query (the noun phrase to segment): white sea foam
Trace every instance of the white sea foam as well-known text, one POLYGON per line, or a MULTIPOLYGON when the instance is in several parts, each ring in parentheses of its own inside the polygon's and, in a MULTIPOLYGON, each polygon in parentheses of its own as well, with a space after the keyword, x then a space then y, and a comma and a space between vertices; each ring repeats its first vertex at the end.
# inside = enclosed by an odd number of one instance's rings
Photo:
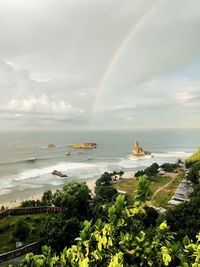
POLYGON ((140 157, 136 157, 131 154, 126 157, 128 158, 121 159, 119 162, 119 166, 125 168, 134 168, 148 166, 153 163, 156 162, 159 164, 161 164, 165 162, 176 162, 178 158, 183 159, 184 159, 191 155, 191 153, 182 151, 177 151, 173 152, 167 152, 163 153, 159 152, 152 153, 151 155, 147 155, 140 157))
MULTIPOLYGON (((46 176, 51 174, 53 170, 58 170, 69 176, 75 176, 73 175, 81 176, 83 175, 90 176, 93 174, 97 174, 103 170, 109 164, 103 163, 102 164, 96 163, 97 164, 89 163, 66 162, 62 162, 55 165, 47 167, 41 168, 30 169, 20 173, 16 175, 13 179, 13 180, 18 181, 22 181, 27 179, 31 179, 46 176)), ((54 178, 57 176, 53 176, 54 178)))
POLYGON ((129 169, 135 170, 139 168, 143 168, 148 166, 155 162, 159 164, 166 162, 176 162, 178 158, 184 159, 188 157, 191 153, 186 152, 182 151, 174 151, 162 153, 158 152, 152 153, 152 155, 147 155, 143 157, 135 157, 131 154, 129 154, 123 158, 119 158, 114 162, 76 162, 61 162, 51 166, 40 168, 35 168, 23 171, 19 173, 12 177, 1 180, 0 191, 0 195, 11 193, 14 188, 20 191, 28 189, 39 188, 43 187, 44 185, 59 186, 63 184, 66 180, 75 178, 80 180, 97 177, 106 171, 122 170, 129 169), (66 178, 59 177, 51 174, 53 170, 58 170, 69 176, 66 178))

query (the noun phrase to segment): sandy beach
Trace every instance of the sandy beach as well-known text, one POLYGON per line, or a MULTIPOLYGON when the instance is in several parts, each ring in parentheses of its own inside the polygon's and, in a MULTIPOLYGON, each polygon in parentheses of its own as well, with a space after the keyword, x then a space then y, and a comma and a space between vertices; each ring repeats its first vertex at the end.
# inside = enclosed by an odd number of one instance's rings
MULTIPOLYGON (((15 200, 9 201, 2 203, 0 203, 0 208, 2 205, 6 208, 14 208, 19 207, 21 202, 27 200, 34 200, 41 199, 43 194, 41 192, 40 194, 36 194, 28 198, 20 198, 15 200)), ((122 179, 134 179, 134 172, 128 171, 130 172, 126 172, 122 175, 122 179)), ((90 190, 94 193, 95 184, 96 180, 95 180, 86 181, 86 182, 90 190)), ((119 175, 117 175, 117 178, 119 178, 119 175)))

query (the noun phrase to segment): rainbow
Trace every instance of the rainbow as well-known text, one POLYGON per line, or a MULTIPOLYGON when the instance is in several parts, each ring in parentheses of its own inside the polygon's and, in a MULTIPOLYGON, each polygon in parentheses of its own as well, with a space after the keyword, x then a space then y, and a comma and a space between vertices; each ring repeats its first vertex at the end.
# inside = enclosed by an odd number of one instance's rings
POLYGON ((151 6, 139 19, 128 32, 119 44, 115 50, 104 72, 96 89, 96 91, 91 111, 91 118, 95 115, 98 103, 99 100, 107 82, 111 72, 116 64, 120 57, 123 53, 132 39, 143 24, 144 22, 150 14, 156 7, 160 0, 156 0, 151 6))

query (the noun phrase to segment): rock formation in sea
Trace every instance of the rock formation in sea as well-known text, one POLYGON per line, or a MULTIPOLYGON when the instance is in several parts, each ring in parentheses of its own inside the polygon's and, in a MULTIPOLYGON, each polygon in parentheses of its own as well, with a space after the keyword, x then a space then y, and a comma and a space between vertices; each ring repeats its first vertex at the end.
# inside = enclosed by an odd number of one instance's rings
POLYGON ((146 151, 141 147, 139 145, 138 141, 136 141, 133 147, 133 155, 136 156, 140 156, 151 155, 151 152, 146 151))
POLYGON ((55 144, 49 144, 48 147, 50 148, 54 148, 55 146, 55 144))
POLYGON ((73 148, 80 149, 87 149, 90 148, 88 149, 92 148, 96 148, 97 147, 96 143, 82 143, 78 144, 71 144, 68 146, 73 148))
POLYGON ((59 171, 55 170, 51 173, 54 175, 56 175, 62 177, 66 177, 68 176, 59 171))

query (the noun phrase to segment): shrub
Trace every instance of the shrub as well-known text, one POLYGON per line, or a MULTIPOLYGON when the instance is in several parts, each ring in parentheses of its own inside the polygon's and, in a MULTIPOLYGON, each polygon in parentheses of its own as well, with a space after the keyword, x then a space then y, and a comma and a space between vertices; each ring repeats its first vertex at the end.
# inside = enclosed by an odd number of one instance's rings
POLYGON ((143 171, 139 171, 135 173, 135 177, 139 177, 144 175, 146 173, 143 171))
POLYGON ((160 166, 164 171, 169 172, 173 172, 178 166, 178 164, 174 163, 165 163, 160 166))
POLYGON ((193 183, 196 184, 198 184, 200 179, 200 161, 198 162, 197 162, 193 165, 191 167, 188 174, 187 179, 193 183))
POLYGON ((27 222, 26 222, 22 219, 18 219, 14 227, 14 229, 12 235, 14 240, 19 241, 25 241, 28 237, 30 233, 30 227, 27 222))
POLYGON ((153 163, 152 165, 144 170, 145 174, 149 177, 155 176, 158 172, 159 166, 157 163, 153 163))

